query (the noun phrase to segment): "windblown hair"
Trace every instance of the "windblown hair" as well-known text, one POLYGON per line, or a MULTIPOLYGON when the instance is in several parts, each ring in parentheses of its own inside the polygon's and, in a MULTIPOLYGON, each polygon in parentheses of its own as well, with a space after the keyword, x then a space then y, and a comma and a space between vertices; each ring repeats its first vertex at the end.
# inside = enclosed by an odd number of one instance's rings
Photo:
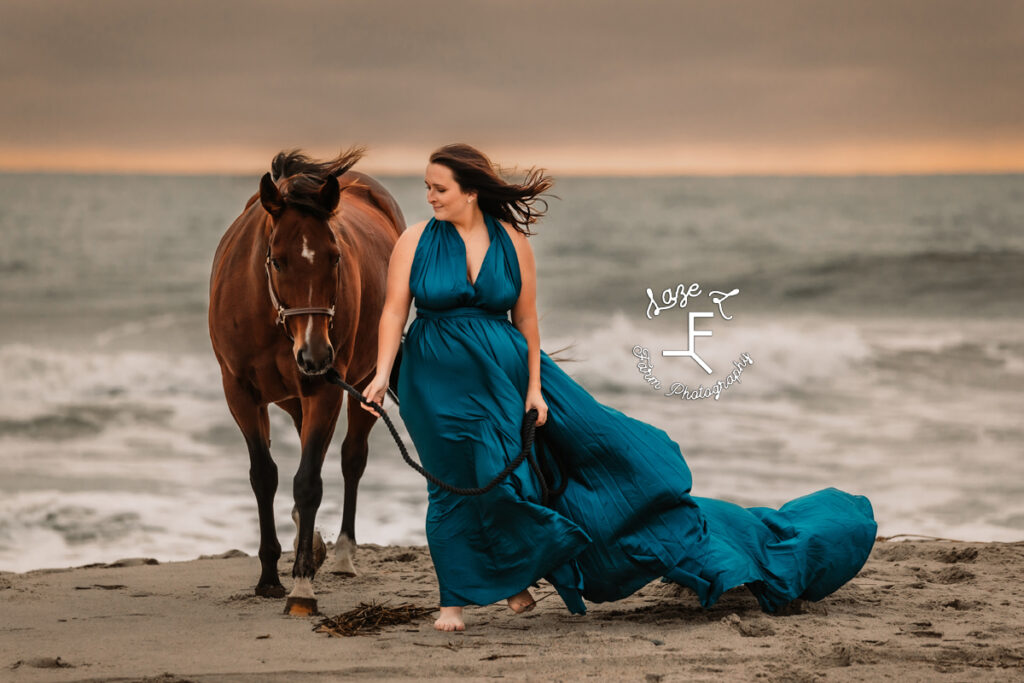
POLYGON ((442 146, 431 154, 428 162, 444 165, 452 171, 454 178, 463 192, 476 191, 478 204, 481 210, 509 223, 517 230, 526 235, 533 235, 528 226, 537 221, 548 210, 548 203, 539 196, 546 193, 555 198, 548 191, 553 185, 553 180, 544 173, 544 169, 530 168, 522 184, 508 183, 502 177, 502 169, 490 161, 486 155, 468 144, 456 143, 442 146))
POLYGON ((319 192, 325 180, 331 176, 338 177, 352 168, 364 155, 366 150, 361 146, 353 146, 333 159, 325 162, 314 161, 297 149, 279 152, 271 163, 271 177, 279 186, 286 206, 303 212, 317 218, 325 219, 329 217, 324 208, 318 201, 319 192))

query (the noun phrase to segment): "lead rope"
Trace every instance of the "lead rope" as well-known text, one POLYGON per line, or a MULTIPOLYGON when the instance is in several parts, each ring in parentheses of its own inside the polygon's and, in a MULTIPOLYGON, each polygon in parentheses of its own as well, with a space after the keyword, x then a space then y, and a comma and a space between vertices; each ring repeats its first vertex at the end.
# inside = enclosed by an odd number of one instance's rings
MULTIPOLYGON (((363 404, 372 407, 383 419, 398 447, 405 462, 429 481, 446 491, 465 496, 481 495, 493 489, 526 460, 540 483, 543 506, 549 506, 551 493, 543 473, 532 451, 535 438, 535 425, 539 412, 533 408, 526 413, 521 431, 523 448, 519 455, 505 467, 505 469, 484 486, 479 488, 464 488, 453 486, 433 475, 412 459, 396 429, 383 407, 375 402, 365 399, 361 393, 342 379, 336 369, 332 367, 324 375, 325 380, 342 388, 363 404)), ((558 493, 563 491, 567 482, 563 481, 558 493)))

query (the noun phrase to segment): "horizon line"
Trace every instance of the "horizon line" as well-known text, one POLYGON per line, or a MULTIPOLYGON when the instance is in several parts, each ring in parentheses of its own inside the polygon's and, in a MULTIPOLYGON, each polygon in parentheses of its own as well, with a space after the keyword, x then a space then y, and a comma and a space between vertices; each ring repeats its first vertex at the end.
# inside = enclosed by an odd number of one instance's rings
MULTIPOLYGON (((1019 168, 990 169, 908 170, 864 170, 836 171, 832 170, 778 171, 687 171, 655 170, 647 171, 604 169, 596 171, 588 170, 543 168, 547 175, 576 178, 820 178, 978 176, 1003 176, 1024 175, 1024 165, 1019 168)), ((0 175, 104 176, 165 177, 260 177, 269 170, 265 168, 254 170, 203 170, 189 171, 173 169, 148 169, 49 167, 35 167, 25 168, 0 166, 0 175)), ((412 178, 420 176, 422 172, 390 169, 356 169, 374 177, 400 178, 412 178)))
MULTIPOLYGON (((496 144, 488 147, 488 156, 503 175, 518 175, 533 167, 552 175, 576 177, 829 177, 973 175, 1024 174, 1024 141, 1014 144, 990 142, 984 145, 906 143, 902 144, 854 145, 837 143, 802 149, 752 146, 741 155, 734 146, 635 146, 600 149, 583 146, 550 147, 496 144)), ((117 149, 105 147, 83 147, 75 149, 5 148, 0 144, 0 173, 27 173, 186 176, 259 176, 269 170, 269 161, 277 152, 253 147, 225 146, 203 149, 117 149)), ((430 150, 401 146, 371 146, 355 168, 368 174, 392 177, 422 174, 430 150)), ((339 149, 317 145, 289 146, 300 149, 314 158, 334 159, 339 149)))

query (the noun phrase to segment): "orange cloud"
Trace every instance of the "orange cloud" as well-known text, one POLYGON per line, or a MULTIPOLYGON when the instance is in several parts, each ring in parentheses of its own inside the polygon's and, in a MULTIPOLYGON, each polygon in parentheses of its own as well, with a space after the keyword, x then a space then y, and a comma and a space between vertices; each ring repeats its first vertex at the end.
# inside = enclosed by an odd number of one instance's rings
MULTIPOLYGON (((1024 171, 1024 142, 899 142, 887 141, 874 143, 840 143, 808 146, 696 144, 608 146, 495 146, 484 149, 493 160, 509 167, 542 166, 555 173, 578 175, 806 175, 981 173, 1024 171)), ((205 145, 198 147, 135 149, 77 146, 54 149, 27 147, 0 147, 0 169, 11 171, 50 171, 179 174, 233 173, 254 174, 263 172, 278 149, 205 145)), ((377 174, 420 174, 432 147, 372 146, 359 168, 377 174)), ((337 153, 337 148, 310 147, 308 153, 325 157, 337 153)))

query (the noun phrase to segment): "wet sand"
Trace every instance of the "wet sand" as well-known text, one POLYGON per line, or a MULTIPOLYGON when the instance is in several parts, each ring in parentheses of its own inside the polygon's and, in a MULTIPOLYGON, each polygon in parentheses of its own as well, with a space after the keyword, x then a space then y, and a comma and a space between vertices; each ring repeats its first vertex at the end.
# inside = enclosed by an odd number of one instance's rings
MULTIPOLYGON (((283 616, 284 600, 260 599, 251 594, 258 572, 258 559, 237 553, 186 562, 147 564, 139 560, 79 568, 0 574, 0 681, 148 680, 163 681, 273 681, 457 679, 679 681, 987 681, 1024 680, 1024 542, 1008 544, 931 541, 879 541, 861 575, 821 603, 805 603, 786 616, 765 616, 745 588, 729 591, 711 610, 701 610, 692 593, 658 581, 618 603, 591 605, 588 616, 570 616, 549 585, 542 582, 537 610, 520 617, 501 605, 466 609, 468 631, 456 634, 435 632, 429 619, 410 625, 385 628, 380 635, 333 638, 312 631, 317 619, 283 616)), ((333 616, 368 600, 436 606, 436 583, 426 548, 362 545, 357 555, 358 577, 343 577, 322 573, 316 580, 321 612, 333 616)), ((285 586, 290 586, 290 553, 279 564, 285 586)))

